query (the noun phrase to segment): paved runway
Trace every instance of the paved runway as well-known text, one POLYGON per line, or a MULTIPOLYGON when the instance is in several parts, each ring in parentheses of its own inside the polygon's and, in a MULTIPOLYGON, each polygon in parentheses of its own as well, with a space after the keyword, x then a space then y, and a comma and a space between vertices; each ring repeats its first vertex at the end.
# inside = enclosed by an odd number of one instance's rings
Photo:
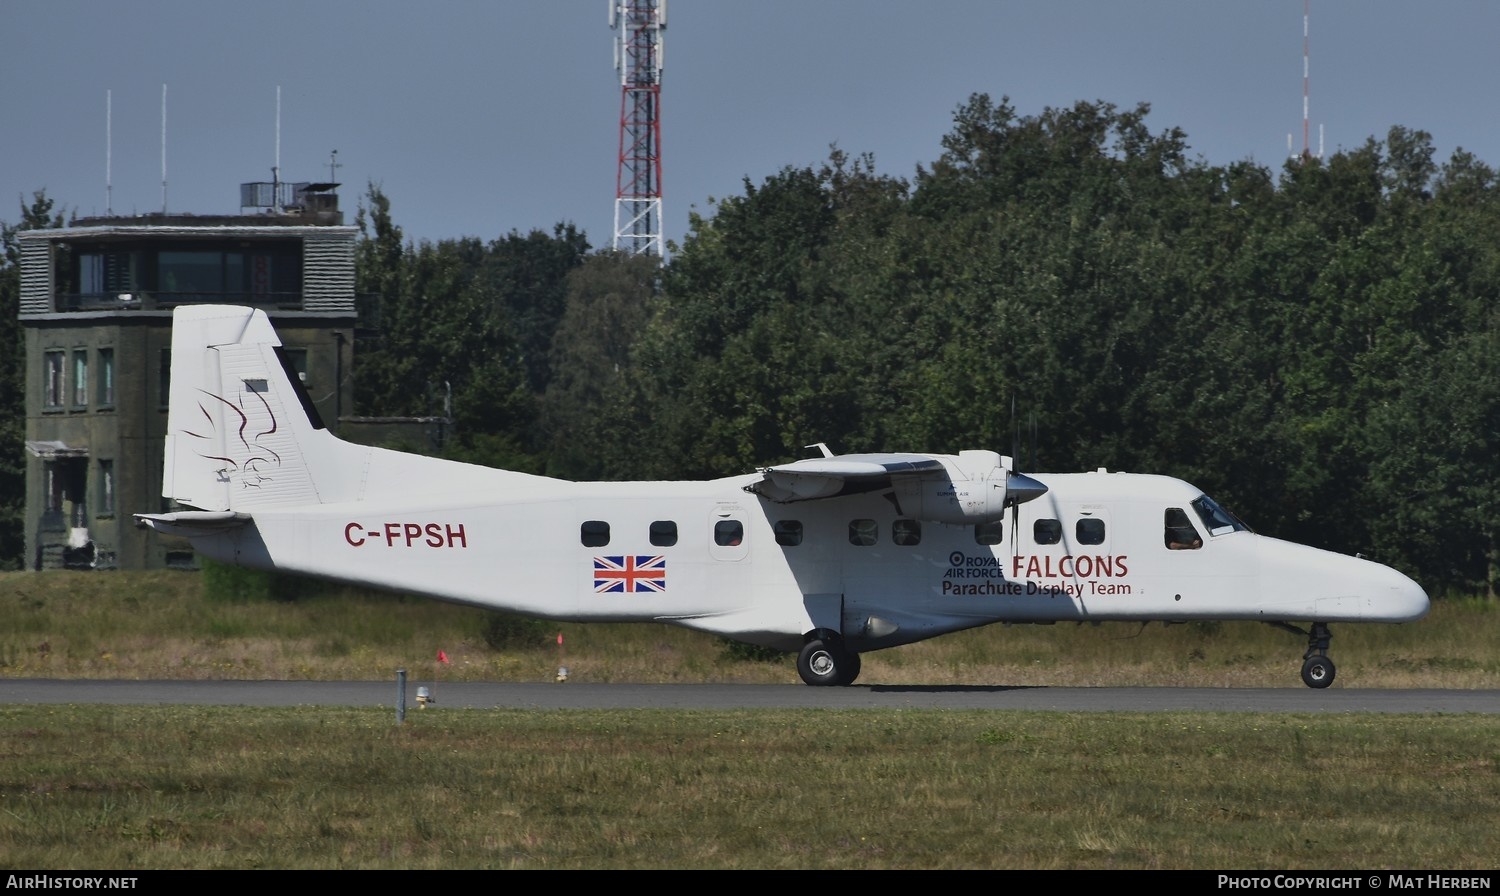
MULTIPOLYGON (((418 686, 431 688, 434 708, 613 709, 665 709, 688 710, 741 709, 1004 710, 1104 712, 1204 711, 1212 712, 1500 714, 1500 690, 1289 688, 1261 689, 1169 688, 1103 688, 879 685, 821 688, 800 685, 634 684, 423 682, 408 679, 403 690, 406 707, 415 710, 418 686)), ((388 682, 257 681, 159 681, 0 679, 0 705, 60 704, 396 707, 403 694, 395 676, 388 682)))

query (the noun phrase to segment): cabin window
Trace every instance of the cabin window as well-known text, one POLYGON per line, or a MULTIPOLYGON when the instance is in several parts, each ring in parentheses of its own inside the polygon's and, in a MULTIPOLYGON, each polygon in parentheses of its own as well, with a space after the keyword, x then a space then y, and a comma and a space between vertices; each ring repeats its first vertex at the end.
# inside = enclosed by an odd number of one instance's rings
POLYGON ((989 546, 1003 543, 1003 522, 997 520, 978 524, 974 527, 974 536, 976 544, 989 546))
POLYGON ((853 520, 849 525, 849 541, 852 545, 861 546, 874 546, 878 540, 878 525, 875 520, 865 519, 853 520))
POLYGON ((1164 540, 1167 548, 1173 550, 1191 550, 1201 548, 1202 541, 1183 508, 1166 508, 1164 516, 1164 540))
POLYGON ((1106 528, 1104 520, 1093 518, 1084 518, 1077 521, 1075 529, 1077 541, 1083 545, 1098 545, 1103 543, 1105 539, 1106 528))
POLYGON ((774 529, 776 544, 784 546, 796 546, 801 544, 803 537, 803 524, 797 520, 781 520, 775 522, 774 529))
POLYGON ((714 536, 715 544, 722 546, 739 546, 743 540, 743 524, 736 520, 720 520, 715 523, 714 530, 714 536))
POLYGON ((1061 521, 1054 519, 1040 519, 1035 521, 1033 528, 1034 540, 1036 544, 1043 545, 1057 544, 1061 539, 1062 529, 1061 521))
POLYGON ((896 519, 892 527, 892 536, 894 544, 905 546, 914 546, 920 544, 921 538, 921 528, 920 521, 912 519, 896 519))
POLYGON ((651 544, 655 546, 672 546, 677 543, 678 537, 677 524, 673 521, 655 521, 650 524, 649 535, 651 544))
POLYGON ((581 545, 588 547, 598 547, 607 546, 610 541, 610 527, 608 522, 595 520, 582 522, 580 529, 581 545))

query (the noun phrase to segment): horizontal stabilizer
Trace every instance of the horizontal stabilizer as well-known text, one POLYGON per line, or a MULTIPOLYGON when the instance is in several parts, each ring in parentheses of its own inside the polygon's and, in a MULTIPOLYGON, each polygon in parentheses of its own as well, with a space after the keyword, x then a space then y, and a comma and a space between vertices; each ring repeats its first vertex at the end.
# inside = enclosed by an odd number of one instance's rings
POLYGON ((233 511, 181 511, 161 514, 134 514, 137 525, 168 535, 193 536, 209 534, 243 526, 251 520, 250 515, 233 511))

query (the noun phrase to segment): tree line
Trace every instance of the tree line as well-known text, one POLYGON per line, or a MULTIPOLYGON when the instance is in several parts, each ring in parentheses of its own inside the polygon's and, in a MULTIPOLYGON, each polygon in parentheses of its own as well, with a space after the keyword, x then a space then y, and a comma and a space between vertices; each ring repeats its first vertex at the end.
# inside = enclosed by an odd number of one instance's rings
MULTIPOLYGON (((806 455, 805 445, 823 441, 839 452, 999 450, 1030 471, 1121 470, 1174 474, 1204 488, 1260 532, 1377 559, 1407 571, 1434 593, 1494 595, 1500 576, 1495 445, 1500 429, 1500 247, 1500 183, 1493 168, 1461 149, 1439 165, 1429 133, 1398 126, 1354 149, 1289 159, 1277 169, 1247 160, 1219 166, 1191 156, 1183 131, 1148 127, 1149 108, 1086 102, 1022 117, 1007 100, 976 93, 957 109, 939 157, 907 178, 878 173, 873 159, 832 148, 826 161, 744 180, 742 194, 711 200, 665 263, 594 248, 571 224, 503 236, 414 243, 404 237, 378 185, 360 203, 356 270, 366 333, 356 347, 356 409, 367 415, 448 415, 454 427, 443 452, 455 458, 569 478, 643 479, 723 476, 806 455)), ((19 516, 20 432, 0 429, 0 529, 19 516)), ((0 280, 6 347, 19 352, 12 226, 0 280)), ((0 375, 0 401, 19 411, 20 359, 0 375)), ((18 227, 51 221, 39 193, 18 227)))

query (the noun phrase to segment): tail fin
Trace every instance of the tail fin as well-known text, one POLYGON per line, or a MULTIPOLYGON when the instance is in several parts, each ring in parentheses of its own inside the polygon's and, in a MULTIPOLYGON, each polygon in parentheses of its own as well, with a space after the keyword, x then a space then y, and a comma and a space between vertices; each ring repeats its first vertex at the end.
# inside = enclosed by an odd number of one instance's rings
POLYGON ((256 509, 343 500, 350 471, 363 469, 369 448, 341 442, 326 430, 297 378, 286 364, 280 341, 263 311, 235 305, 182 306, 174 311, 168 422, 162 495, 199 510, 250 512, 256 509))
POLYGON ((471 501, 476 494, 513 497, 527 490, 554 489, 560 480, 345 442, 326 429, 282 351, 280 341, 263 310, 237 306, 205 305, 180 307, 174 311, 168 422, 162 495, 198 512, 170 516, 198 527, 229 525, 249 519, 256 510, 357 501, 404 501, 454 498, 471 501))

